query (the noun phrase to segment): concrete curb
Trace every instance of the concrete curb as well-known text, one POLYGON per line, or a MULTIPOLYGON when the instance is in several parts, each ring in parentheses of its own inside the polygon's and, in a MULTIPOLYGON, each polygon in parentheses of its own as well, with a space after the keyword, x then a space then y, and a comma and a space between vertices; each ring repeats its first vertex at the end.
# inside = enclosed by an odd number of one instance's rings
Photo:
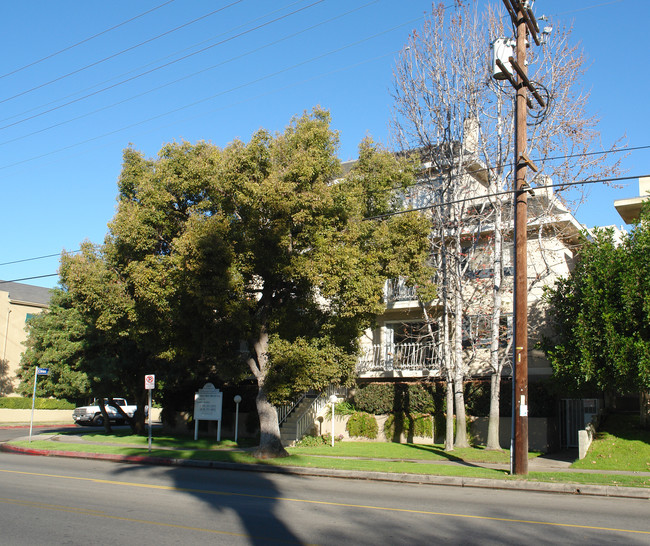
POLYGON ((510 481, 480 478, 397 473, 390 473, 281 466, 272 466, 261 464, 250 464, 140 456, 131 456, 63 451, 64 450, 41 450, 1 444, 0 451, 38 456, 46 456, 101 460, 126 463, 165 466, 202 468, 308 476, 380 481, 402 483, 438 485, 508 490, 515 490, 579 495, 629 498, 650 500, 650 489, 627 487, 566 483, 535 482, 524 480, 514 480, 510 481))

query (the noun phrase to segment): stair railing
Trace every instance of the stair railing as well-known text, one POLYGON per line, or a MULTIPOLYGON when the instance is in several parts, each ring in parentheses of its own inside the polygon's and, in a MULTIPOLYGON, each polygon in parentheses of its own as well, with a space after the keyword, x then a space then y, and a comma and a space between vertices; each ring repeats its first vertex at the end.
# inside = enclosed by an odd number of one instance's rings
POLYGON ((276 408, 278 413, 278 422, 280 426, 288 417, 291 413, 302 401, 307 395, 307 393, 304 393, 298 397, 288 404, 283 405, 276 408))
POLYGON ((296 434, 295 441, 299 441, 309 430, 313 426, 315 418, 326 408, 329 403, 329 399, 331 395, 335 394, 340 396, 347 397, 347 388, 330 385, 314 399, 310 405, 297 421, 296 426, 296 434))

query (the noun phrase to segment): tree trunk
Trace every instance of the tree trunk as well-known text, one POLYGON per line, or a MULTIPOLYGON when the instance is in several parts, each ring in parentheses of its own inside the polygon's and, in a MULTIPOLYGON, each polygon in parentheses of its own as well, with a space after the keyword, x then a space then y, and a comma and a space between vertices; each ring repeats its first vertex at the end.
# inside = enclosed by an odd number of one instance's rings
POLYGON ((501 448, 499 439, 500 433, 500 407, 499 409, 500 391, 501 379, 500 374, 492 373, 491 378, 490 403, 488 428, 486 449, 491 450, 500 450, 501 448))
POLYGON ((464 381, 462 377, 454 380, 454 397, 456 416, 456 428, 455 447, 462 448, 469 447, 469 443, 467 435, 467 423, 465 409, 463 387, 464 389, 464 381))
POLYGON ((284 448, 281 441, 277 410, 268 400, 264 387, 264 382, 259 380, 258 381, 259 390, 256 399, 256 403, 260 424, 260 443, 254 454, 255 457, 262 459, 277 458, 290 456, 284 448))
POLYGON ((108 434, 112 434, 112 429, 108 415, 105 406, 103 399, 99 397, 98 403, 103 420, 104 431, 108 434))
MULTIPOLYGON (((454 401, 456 417, 456 428, 455 447, 464 448, 469 446, 467 434, 467 425, 464 398, 464 383, 465 377, 463 357, 462 336, 463 303, 461 290, 462 288, 459 270, 457 270, 457 277, 455 281, 454 327, 454 353, 452 361, 454 362, 454 378, 453 382, 454 390, 454 401)), ((457 238, 457 252, 460 253, 460 244, 457 238)))
POLYGON ((642 390, 640 393, 640 425, 642 429, 650 430, 650 390, 642 390))
POLYGON ((445 445, 445 451, 452 451, 454 448, 454 404, 453 383, 451 380, 447 380, 446 385, 446 422, 445 445))
MULTIPOLYGON (((491 378, 490 401, 487 444, 486 449, 497 450, 501 449, 499 440, 500 416, 500 409, 499 404, 502 369, 503 365, 499 350, 501 333, 500 329, 502 300, 501 291, 503 263, 503 241, 501 201, 497 199, 494 209, 494 239, 492 301, 491 335, 490 354, 490 366, 492 370, 491 378)), ((496 184, 491 184, 492 193, 497 193, 499 189, 496 184)))
MULTIPOLYGON (((137 401, 137 408, 130 423, 131 427, 135 434, 144 435, 146 431, 146 425, 145 423, 147 420, 144 409, 148 402, 148 392, 145 390, 140 392, 137 401)), ((153 408, 149 407, 147 411, 151 412, 153 408)))
POLYGON ((248 360, 249 367, 255 376, 258 384, 258 394, 256 398, 256 404, 260 425, 260 444, 254 453, 255 457, 263 459, 286 457, 290 454, 282 447, 277 410, 268 400, 265 388, 265 382, 268 371, 268 345, 269 337, 265 327, 262 327, 259 336, 252 343, 253 347, 252 356, 248 360))

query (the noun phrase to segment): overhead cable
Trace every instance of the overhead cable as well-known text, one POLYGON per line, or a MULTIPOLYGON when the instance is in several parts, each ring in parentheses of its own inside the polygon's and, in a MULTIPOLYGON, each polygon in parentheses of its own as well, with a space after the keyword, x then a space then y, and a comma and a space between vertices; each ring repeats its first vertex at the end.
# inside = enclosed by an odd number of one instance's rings
POLYGON ((203 19, 215 14, 244 1, 245 0, 236 0, 230 4, 174 28, 156 36, 101 59, 58 77, 9 97, 0 100, 0 104, 4 103, 57 82, 95 66, 156 40, 203 19))
POLYGON ((155 7, 102 31, 64 48, 23 66, 1 75, 0 74, 0 79, 10 76, 58 55, 81 45, 133 21, 157 10, 175 1, 176 0, 169 0, 155 7))

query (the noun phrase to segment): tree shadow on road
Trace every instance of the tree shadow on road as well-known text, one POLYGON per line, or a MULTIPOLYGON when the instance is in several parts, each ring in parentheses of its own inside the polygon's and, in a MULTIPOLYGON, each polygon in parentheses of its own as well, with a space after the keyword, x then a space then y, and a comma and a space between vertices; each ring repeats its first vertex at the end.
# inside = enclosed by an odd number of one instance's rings
MULTIPOLYGON (((182 497, 188 495, 210 507, 216 514, 212 530, 226 534, 240 535, 246 538, 250 544, 260 545, 276 542, 303 544, 304 542, 290 528, 284 520, 290 520, 290 512, 282 513, 279 505, 281 501, 282 493, 272 476, 261 472, 207 468, 159 467, 145 467, 155 470, 155 475, 169 478, 174 485, 177 494, 182 497), (233 523, 229 518, 222 521, 224 527, 220 526, 220 515, 235 514, 243 529, 233 523)), ((114 474, 124 475, 143 468, 141 465, 119 465, 114 474)), ((183 524, 183 508, 192 505, 179 498, 179 524, 183 524)))

